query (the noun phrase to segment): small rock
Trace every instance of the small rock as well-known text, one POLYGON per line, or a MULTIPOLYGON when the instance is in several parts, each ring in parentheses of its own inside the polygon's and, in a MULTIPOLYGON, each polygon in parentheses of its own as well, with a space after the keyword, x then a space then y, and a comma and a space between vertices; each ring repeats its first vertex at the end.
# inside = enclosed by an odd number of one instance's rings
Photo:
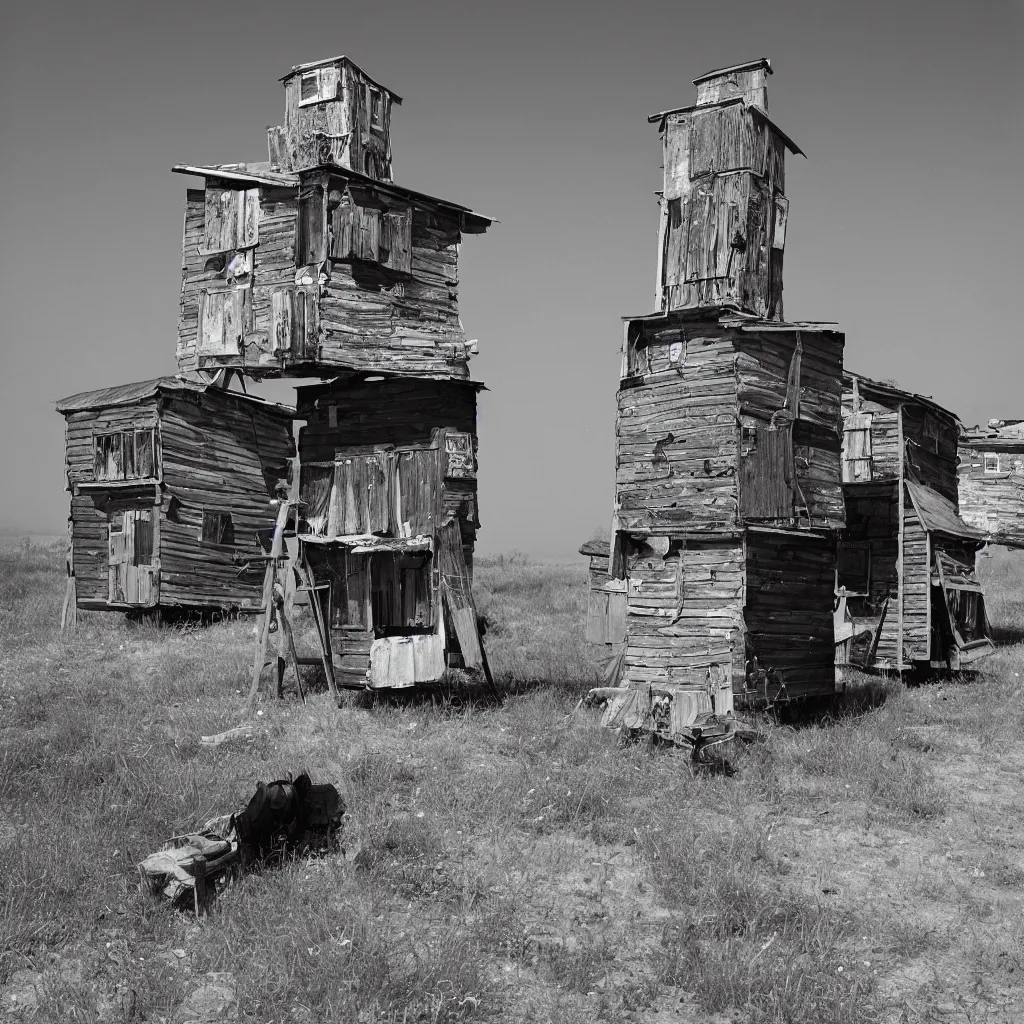
POLYGON ((237 1006, 236 992, 230 975, 218 974, 216 982, 202 986, 191 993, 178 1008, 174 1020, 181 1022, 203 1022, 203 1024, 226 1019, 233 1014, 237 1006))

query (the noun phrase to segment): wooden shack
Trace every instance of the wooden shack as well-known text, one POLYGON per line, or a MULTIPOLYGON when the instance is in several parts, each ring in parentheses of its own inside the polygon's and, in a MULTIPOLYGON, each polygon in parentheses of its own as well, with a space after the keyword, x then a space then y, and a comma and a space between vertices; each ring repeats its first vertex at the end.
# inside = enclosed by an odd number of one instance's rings
POLYGON ((783 191, 785 151, 797 149, 767 117, 767 59, 710 73, 697 80, 698 104, 654 115, 661 128, 665 170, 655 314, 626 320, 616 427, 616 479, 614 528, 606 565, 592 565, 588 635, 611 646, 624 644, 624 683, 631 687, 659 686, 692 691, 703 710, 726 714, 734 707, 834 693, 832 614, 835 536, 844 521, 840 466, 841 382, 844 337, 833 325, 782 322, 782 255, 788 206, 783 191))
POLYGON ((246 572, 246 558, 258 558, 277 514, 270 502, 287 479, 294 446, 292 435, 293 410, 240 393, 223 390, 177 376, 75 394, 56 403, 66 420, 66 469, 70 503, 71 568, 78 608, 123 610, 169 608, 257 610, 261 604, 262 564, 246 572))
POLYGON ((965 523, 959 514, 957 476, 958 421, 955 415, 928 398, 902 391, 893 385, 848 372, 844 374, 843 409, 843 487, 847 525, 840 537, 837 565, 836 654, 837 664, 898 672, 927 667, 961 668, 991 651, 982 585, 975 572, 975 555, 984 543, 984 534, 965 523))
POLYGON ((977 427, 962 430, 959 439, 958 491, 961 517, 971 527, 982 532, 988 542, 1018 548, 1024 547, 1024 420, 1005 420, 991 419, 986 428, 977 427))
POLYGON ((344 369, 467 378, 474 343, 467 340, 458 311, 458 250, 464 234, 483 233, 492 221, 468 208, 396 185, 391 179, 390 116, 397 97, 373 81, 346 57, 296 67, 285 77, 286 125, 270 129, 270 160, 249 164, 177 165, 173 170, 205 179, 203 188, 187 191, 182 248, 182 281, 176 358, 180 372, 232 369, 254 376, 331 376, 344 369))
POLYGON ((330 625, 330 653, 342 680, 351 686, 394 687, 438 681, 449 666, 483 671, 483 654, 471 595, 473 550, 478 525, 476 398, 481 385, 464 379, 436 380, 358 373, 298 389, 297 417, 306 421, 299 434, 301 516, 298 528, 301 557, 308 563, 330 625))

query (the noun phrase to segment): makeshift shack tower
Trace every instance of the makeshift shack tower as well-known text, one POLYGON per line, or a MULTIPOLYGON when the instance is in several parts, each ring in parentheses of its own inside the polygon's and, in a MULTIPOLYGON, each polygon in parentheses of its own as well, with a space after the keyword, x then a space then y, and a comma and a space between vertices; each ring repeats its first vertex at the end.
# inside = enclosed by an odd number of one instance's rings
POLYGON ((177 358, 182 372, 304 378, 311 382, 300 388, 299 513, 296 525, 300 562, 310 569, 327 631, 322 638, 344 683, 354 686, 402 686, 436 680, 451 664, 483 669, 483 656, 470 594, 472 551, 479 522, 476 503, 476 397, 482 385, 469 379, 468 361, 476 346, 465 338, 458 307, 458 256, 463 234, 484 232, 492 221, 464 207, 394 184, 391 163, 391 110, 402 100, 344 56, 297 66, 284 76, 285 124, 268 130, 269 160, 257 164, 179 165, 174 170, 203 178, 204 187, 187 191, 177 358))
POLYGON ((833 607, 835 533, 844 523, 840 465, 841 383, 844 337, 834 326, 782 321, 782 264, 788 209, 784 188, 784 152, 800 150, 768 117, 766 83, 771 67, 765 59, 707 74, 697 80, 697 105, 657 113, 664 150, 655 313, 626 320, 617 413, 615 503, 609 563, 593 572, 588 637, 624 651, 623 685, 690 691, 692 709, 726 714, 736 704, 761 703, 834 693, 833 607))

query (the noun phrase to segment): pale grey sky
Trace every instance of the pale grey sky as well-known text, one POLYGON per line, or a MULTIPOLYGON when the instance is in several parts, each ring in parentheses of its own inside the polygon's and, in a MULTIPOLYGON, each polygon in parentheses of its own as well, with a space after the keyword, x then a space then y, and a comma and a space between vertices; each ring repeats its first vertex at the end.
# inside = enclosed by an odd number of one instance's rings
POLYGON ((789 160, 785 308, 788 318, 838 321, 847 334, 846 365, 934 397, 971 423, 994 416, 1024 416, 1023 355, 1016 312, 1021 286, 1021 6, 1018 2, 688 3, 431 2, 270 4, 35 3, 7 11, 0 47, 0 226, 5 334, 0 351, 1 524, 63 531, 68 507, 62 477, 63 423, 52 402, 67 393, 173 372, 184 190, 191 182, 170 172, 172 163, 265 159, 265 127, 283 119, 283 91, 277 79, 294 64, 344 52, 405 98, 392 124, 395 180, 501 218, 487 235, 468 237, 462 249, 461 304, 467 336, 481 340, 472 373, 489 385, 480 402, 480 550, 571 556, 578 544, 611 516, 615 395, 622 316, 647 312, 652 304, 661 149, 648 113, 694 101, 693 77, 712 68, 767 55, 776 69, 768 87, 772 116, 809 154, 789 160))

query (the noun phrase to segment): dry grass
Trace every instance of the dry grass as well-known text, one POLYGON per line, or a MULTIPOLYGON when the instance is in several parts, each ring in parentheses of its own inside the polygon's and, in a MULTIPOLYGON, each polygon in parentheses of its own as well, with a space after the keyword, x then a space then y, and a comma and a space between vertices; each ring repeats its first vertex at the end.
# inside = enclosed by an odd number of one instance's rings
MULTIPOLYGON (((197 737, 237 723, 252 649, 252 621, 178 630, 131 625, 116 615, 86 615, 73 639, 56 635, 64 573, 59 552, 0 553, 0 1012, 35 1020, 171 1020, 187 996, 216 975, 237 993, 236 1013, 253 1021, 674 1021, 819 1022, 1014 1021, 1024 1017, 1023 826, 1024 648, 1004 647, 975 681, 946 680, 907 690, 894 681, 858 680, 830 719, 767 725, 765 741, 730 753, 734 776, 701 774, 671 751, 618 747, 590 713, 572 709, 597 672, 581 636, 585 595, 583 566, 542 566, 517 555, 477 563, 477 601, 491 623, 486 642, 503 698, 483 704, 450 697, 334 708, 322 692, 305 703, 265 704, 254 742, 211 751, 197 737), (244 799, 256 783, 303 769, 340 786, 349 804, 344 855, 248 876, 225 894, 213 916, 198 923, 139 897, 133 864, 173 834, 244 799)), ((991 614, 1005 637, 1024 626, 1024 610, 1011 588, 1019 562, 1002 553, 988 562, 991 614)))

